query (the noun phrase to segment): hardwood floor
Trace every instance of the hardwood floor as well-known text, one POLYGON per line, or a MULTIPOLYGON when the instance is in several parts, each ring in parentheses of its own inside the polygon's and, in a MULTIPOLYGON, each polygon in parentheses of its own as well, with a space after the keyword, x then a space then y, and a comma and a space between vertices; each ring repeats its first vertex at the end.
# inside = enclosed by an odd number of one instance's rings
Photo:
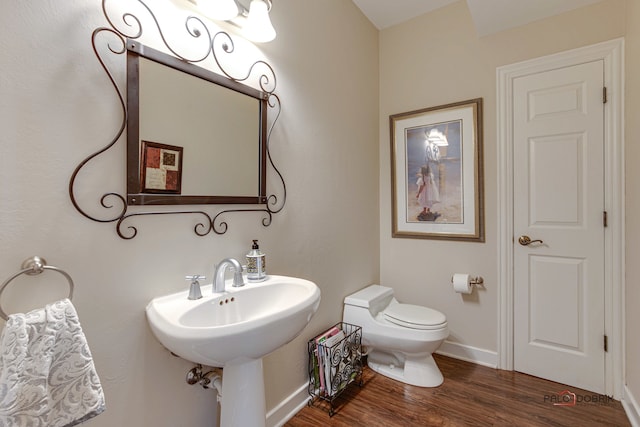
POLYGON ((631 426, 620 402, 582 390, 516 372, 496 370, 471 363, 436 355, 436 360, 445 378, 444 384, 436 388, 423 388, 407 385, 382 376, 365 367, 363 375, 364 385, 351 384, 340 397, 334 401, 335 415, 330 418, 328 414, 328 403, 320 400, 311 407, 306 407, 287 423, 288 427, 330 426, 344 427, 365 426, 369 427, 388 426, 546 426, 608 426, 631 426), (553 403, 565 403, 558 396, 564 389, 576 394, 575 406, 560 406, 553 403))

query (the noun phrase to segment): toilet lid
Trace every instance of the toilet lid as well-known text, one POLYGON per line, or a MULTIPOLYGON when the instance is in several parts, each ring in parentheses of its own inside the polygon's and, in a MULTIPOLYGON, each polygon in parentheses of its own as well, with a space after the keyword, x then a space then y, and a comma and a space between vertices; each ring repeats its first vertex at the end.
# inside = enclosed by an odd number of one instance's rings
POLYGON ((444 314, 436 310, 421 306, 406 304, 391 304, 384 312, 385 319, 395 324, 406 327, 416 329, 438 329, 443 327, 446 323, 446 318, 444 314))

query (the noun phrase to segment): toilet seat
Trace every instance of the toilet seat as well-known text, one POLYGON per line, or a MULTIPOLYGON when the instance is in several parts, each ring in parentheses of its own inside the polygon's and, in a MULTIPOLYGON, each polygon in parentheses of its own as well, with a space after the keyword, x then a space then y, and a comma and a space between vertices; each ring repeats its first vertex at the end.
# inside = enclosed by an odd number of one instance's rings
POLYGON ((416 329, 427 330, 441 329, 446 326, 446 318, 444 314, 436 310, 421 306, 406 304, 398 304, 390 304, 384 311, 384 318, 390 322, 400 326, 416 329))

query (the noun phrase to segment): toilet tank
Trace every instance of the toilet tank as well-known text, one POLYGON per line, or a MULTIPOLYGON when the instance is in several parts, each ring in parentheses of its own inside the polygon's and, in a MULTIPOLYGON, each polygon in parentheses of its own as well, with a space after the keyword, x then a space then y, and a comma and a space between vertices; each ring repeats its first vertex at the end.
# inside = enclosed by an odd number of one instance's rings
POLYGON ((388 306, 388 305, 393 298, 393 289, 391 288, 373 284, 369 286, 346 297, 345 296, 344 302, 345 306, 351 306, 364 308, 370 310, 372 317, 388 306))

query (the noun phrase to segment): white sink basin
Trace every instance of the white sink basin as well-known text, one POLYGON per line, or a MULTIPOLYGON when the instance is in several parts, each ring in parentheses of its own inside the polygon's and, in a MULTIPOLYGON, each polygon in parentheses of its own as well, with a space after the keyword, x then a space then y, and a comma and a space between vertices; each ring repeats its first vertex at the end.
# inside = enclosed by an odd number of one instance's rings
POLYGON ((269 276, 267 280, 259 283, 248 283, 244 286, 235 288, 228 282, 224 293, 212 293, 212 285, 202 286, 202 299, 188 300, 188 290, 153 299, 146 308, 147 318, 154 334, 165 347, 175 354, 187 360, 209 366, 225 367, 231 365, 239 365, 259 359, 294 339, 305 327, 318 308, 320 301, 320 290, 314 283, 304 279, 282 276, 269 276))

